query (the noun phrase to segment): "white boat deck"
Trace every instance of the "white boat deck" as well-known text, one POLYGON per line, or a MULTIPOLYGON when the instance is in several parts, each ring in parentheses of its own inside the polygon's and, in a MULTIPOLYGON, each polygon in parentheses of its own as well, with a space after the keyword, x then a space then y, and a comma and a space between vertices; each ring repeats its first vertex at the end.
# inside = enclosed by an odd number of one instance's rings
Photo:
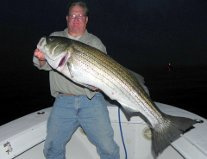
MULTIPOLYGON (((13 158, 18 159, 44 159, 43 152, 42 152, 44 141, 46 134, 46 122, 51 109, 52 108, 47 108, 27 115, 4 125, 0 126, 0 159, 11 159, 13 158)), ((196 124, 194 129, 191 130, 172 143, 172 146, 169 146, 157 159, 206 159, 207 157, 207 121, 203 118, 192 113, 178 108, 163 104, 157 103, 158 107, 164 112, 168 114, 179 116, 183 116, 195 119, 201 119, 205 122, 201 124, 196 124)), ((123 113, 121 113, 121 118, 124 137, 126 147, 128 156, 128 159, 153 159, 151 152, 151 143, 150 132, 147 126, 143 120, 139 117, 133 117, 128 122, 123 113)), ((86 136, 80 127, 75 133, 70 141, 67 146, 67 159, 70 154, 70 159, 99 159, 95 148, 88 140, 86 136)), ((124 159, 125 157, 124 149, 122 144, 121 137, 119 129, 118 112, 118 107, 114 106, 110 106, 108 107, 113 128, 115 132, 115 139, 120 147, 120 151, 121 159, 124 159)))

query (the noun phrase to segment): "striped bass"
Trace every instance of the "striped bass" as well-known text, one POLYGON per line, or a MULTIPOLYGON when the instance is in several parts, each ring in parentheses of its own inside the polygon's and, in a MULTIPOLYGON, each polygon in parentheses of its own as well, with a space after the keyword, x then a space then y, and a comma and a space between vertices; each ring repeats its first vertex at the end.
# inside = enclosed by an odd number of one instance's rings
POLYGON ((198 121, 183 117, 178 117, 172 116, 165 114, 159 110, 155 104, 141 86, 135 77, 128 70, 106 54, 102 52, 97 49, 80 42, 66 38, 62 37, 54 37, 50 36, 48 37, 42 37, 39 42, 37 46, 38 49, 43 52, 48 63, 51 67, 70 79, 71 80, 77 83, 87 87, 93 86, 101 90, 109 97, 113 100, 115 100, 120 103, 124 110, 126 114, 136 113, 138 112, 142 114, 141 116, 146 122, 151 130, 152 134, 152 148, 155 156, 157 156, 172 142, 178 138, 186 131, 192 128, 198 121))

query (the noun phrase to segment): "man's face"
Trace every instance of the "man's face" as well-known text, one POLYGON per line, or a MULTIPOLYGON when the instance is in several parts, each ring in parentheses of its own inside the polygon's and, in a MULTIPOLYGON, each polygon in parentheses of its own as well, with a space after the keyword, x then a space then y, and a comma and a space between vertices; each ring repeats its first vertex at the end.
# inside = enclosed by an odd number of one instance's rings
POLYGON ((88 21, 88 17, 86 16, 83 8, 79 6, 75 6, 71 8, 69 12, 68 16, 66 16, 67 23, 69 32, 72 33, 80 33, 80 34, 85 32, 86 26, 88 21))

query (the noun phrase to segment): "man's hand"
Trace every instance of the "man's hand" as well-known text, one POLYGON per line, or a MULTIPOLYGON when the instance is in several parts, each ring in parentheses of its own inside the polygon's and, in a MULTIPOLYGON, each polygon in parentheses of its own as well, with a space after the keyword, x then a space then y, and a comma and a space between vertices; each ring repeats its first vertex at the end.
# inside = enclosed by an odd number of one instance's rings
POLYGON ((35 49, 34 54, 34 56, 38 58, 40 62, 41 61, 45 61, 45 57, 43 53, 38 49, 35 49))
POLYGON ((46 64, 46 60, 44 55, 39 49, 35 49, 34 54, 34 56, 38 58, 40 66, 41 67, 45 65, 46 64))

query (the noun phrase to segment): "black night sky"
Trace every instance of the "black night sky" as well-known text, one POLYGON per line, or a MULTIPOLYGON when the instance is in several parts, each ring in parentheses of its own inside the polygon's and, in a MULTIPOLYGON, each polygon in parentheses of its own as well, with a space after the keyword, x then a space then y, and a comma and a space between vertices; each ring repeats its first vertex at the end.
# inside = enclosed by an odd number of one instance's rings
MULTIPOLYGON (((207 113, 203 112, 206 105, 205 98, 207 86, 207 4, 207 0, 138 0, 134 1, 122 0, 90 0, 87 1, 90 10, 88 27, 88 31, 98 36, 106 46, 109 55, 123 65, 139 73, 145 77, 146 84, 150 90, 152 98, 156 101, 177 106, 182 106, 186 109, 207 117, 207 113), (168 71, 168 64, 171 63, 172 67, 171 71, 168 71)), ((51 106, 53 99, 50 95, 49 89, 48 76, 47 72, 37 70, 32 63, 32 55, 37 43, 42 36, 47 35, 54 31, 63 30, 66 26, 65 16, 67 11, 67 5, 69 1, 63 0, 38 0, 34 1, 22 0, 17 1, 13 0, 9 1, 3 0, 0 6, 0 47, 1 55, 0 70, 1 78, 0 85, 2 102, 5 108, 3 114, 9 118, 1 122, 2 123, 7 121, 46 107, 51 106)))

